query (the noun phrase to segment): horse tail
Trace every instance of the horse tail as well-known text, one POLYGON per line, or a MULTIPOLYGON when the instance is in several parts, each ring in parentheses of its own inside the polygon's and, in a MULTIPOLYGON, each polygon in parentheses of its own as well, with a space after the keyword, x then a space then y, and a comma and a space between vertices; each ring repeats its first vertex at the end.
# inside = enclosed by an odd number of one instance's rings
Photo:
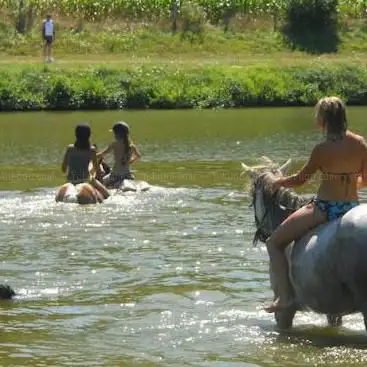
POLYGON ((76 185, 69 185, 67 188, 63 198, 63 202, 70 203, 78 203, 78 199, 79 191, 75 186, 76 185))

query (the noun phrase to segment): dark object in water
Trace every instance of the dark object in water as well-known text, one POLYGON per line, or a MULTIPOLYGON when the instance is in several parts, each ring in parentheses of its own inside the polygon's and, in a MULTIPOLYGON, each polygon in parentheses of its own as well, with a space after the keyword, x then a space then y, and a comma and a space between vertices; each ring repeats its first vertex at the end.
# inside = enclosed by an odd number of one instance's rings
POLYGON ((15 295, 15 293, 13 289, 8 285, 0 284, 0 300, 8 300, 12 299, 15 295))

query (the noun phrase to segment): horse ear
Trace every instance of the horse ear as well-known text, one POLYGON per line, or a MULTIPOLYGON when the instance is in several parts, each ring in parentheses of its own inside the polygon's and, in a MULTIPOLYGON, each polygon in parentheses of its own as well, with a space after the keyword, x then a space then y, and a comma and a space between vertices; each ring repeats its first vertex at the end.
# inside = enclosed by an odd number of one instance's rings
POLYGON ((242 170, 241 175, 242 177, 245 173, 246 174, 251 178, 254 178, 255 174, 252 168, 248 166, 244 163, 242 161, 241 166, 242 170))
POLYGON ((288 169, 291 162, 291 159, 288 159, 279 169, 279 170, 284 176, 288 171, 288 169))
POLYGON ((261 158, 265 163, 270 164, 272 165, 273 163, 273 161, 269 158, 266 156, 262 156, 261 158))

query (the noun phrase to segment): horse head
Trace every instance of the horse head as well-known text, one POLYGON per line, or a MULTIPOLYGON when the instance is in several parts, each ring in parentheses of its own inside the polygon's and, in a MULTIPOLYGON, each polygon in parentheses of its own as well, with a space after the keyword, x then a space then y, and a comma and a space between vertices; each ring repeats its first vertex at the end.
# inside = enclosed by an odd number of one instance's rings
POLYGON ((8 285, 1 284, 0 287, 0 300, 9 300, 13 298, 16 295, 13 289, 8 285))
POLYGON ((264 243, 278 225, 291 213, 300 207, 304 199, 300 197, 288 189, 275 189, 273 184, 275 179, 286 174, 292 159, 289 159, 281 166, 275 163, 267 157, 262 157, 264 163, 260 165, 250 167, 241 162, 242 174, 246 174, 251 179, 250 199, 254 210, 254 214, 257 230, 254 239, 254 245, 259 240, 264 243))

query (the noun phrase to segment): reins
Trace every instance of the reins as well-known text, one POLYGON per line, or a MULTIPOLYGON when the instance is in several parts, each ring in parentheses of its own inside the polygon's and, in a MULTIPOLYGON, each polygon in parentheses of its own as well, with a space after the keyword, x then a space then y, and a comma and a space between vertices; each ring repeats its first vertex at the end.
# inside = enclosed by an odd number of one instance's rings
POLYGON ((255 222, 257 229, 254 236, 253 241, 253 246, 256 246, 258 241, 265 243, 271 234, 265 230, 265 222, 273 205, 277 205, 281 210, 290 212, 291 213, 295 211, 300 207, 307 204, 312 202, 313 198, 310 200, 300 200, 300 198, 295 195, 292 199, 292 205, 285 205, 281 204, 279 199, 277 198, 280 192, 283 195, 291 191, 288 189, 280 188, 274 192, 266 198, 265 211, 260 220, 256 214, 257 212, 256 207, 256 188, 259 184, 259 180, 264 177, 266 173, 257 178, 254 183, 253 192, 252 197, 253 195, 252 201, 249 206, 254 208, 255 218, 255 222), (299 206, 297 203, 298 200, 299 206))

